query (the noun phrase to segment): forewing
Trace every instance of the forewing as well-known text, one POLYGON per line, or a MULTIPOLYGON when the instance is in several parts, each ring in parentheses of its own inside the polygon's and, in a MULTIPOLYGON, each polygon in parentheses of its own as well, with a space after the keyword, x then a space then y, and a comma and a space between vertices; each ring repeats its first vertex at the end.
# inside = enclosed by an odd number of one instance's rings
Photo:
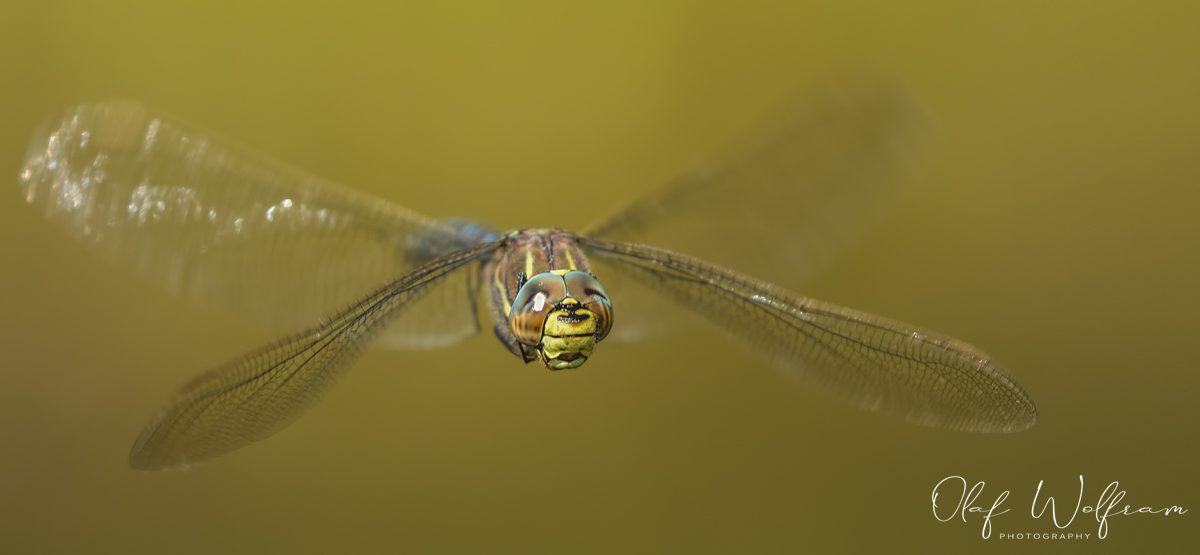
POLYGON ((902 84, 884 78, 867 76, 834 80, 796 99, 734 145, 665 188, 634 202, 626 210, 594 227, 587 235, 607 240, 651 244, 695 256, 794 288, 812 277, 867 230, 895 192, 914 182, 927 145, 928 125, 923 109, 902 84))
POLYGON ((183 388, 168 405, 151 420, 134 445, 130 457, 131 467, 146 470, 162 470, 183 467, 225 454, 275 434, 299 417, 337 381, 348 366, 384 327, 426 297, 444 289, 453 289, 464 274, 478 274, 479 261, 492 256, 497 244, 493 243, 454 253, 434 261, 383 287, 339 314, 306 331, 254 351, 202 375, 183 388))
POLYGON ((448 347, 480 331, 478 307, 480 271, 458 271, 445 275, 437 287, 429 288, 405 307, 386 327, 372 345, 377 348, 398 349, 432 349, 448 347))
MULTIPOLYGON (((671 299, 684 308, 706 318, 755 353, 766 357, 795 378, 862 409, 891 415, 916 424, 951 429, 984 432, 1013 432, 1027 429, 1036 422, 1037 410, 1026 391, 987 355, 967 343, 888 319, 798 296, 777 286, 680 253, 649 246, 581 238, 581 245, 592 258, 671 299)), ((614 329, 621 324, 621 299, 614 294, 614 329)))
POLYGON ((304 326, 431 259, 478 243, 452 229, 383 200, 345 189, 173 122, 140 105, 123 101, 81 105, 45 125, 34 137, 19 178, 25 200, 43 211, 46 217, 92 251, 194 304, 231 314, 269 331, 288 332, 304 326))

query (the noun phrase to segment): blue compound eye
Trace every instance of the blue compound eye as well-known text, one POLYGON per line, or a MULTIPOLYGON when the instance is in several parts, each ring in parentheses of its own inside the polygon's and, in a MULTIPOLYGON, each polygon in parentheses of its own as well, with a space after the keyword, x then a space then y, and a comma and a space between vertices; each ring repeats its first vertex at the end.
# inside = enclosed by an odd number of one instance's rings
POLYGON ((537 346, 541 341, 546 318, 567 296, 567 287, 562 276, 552 273, 546 272, 529 279, 518 292, 512 304, 509 316, 510 328, 518 341, 529 346, 537 346))
POLYGON ((610 331, 612 324, 613 316, 611 303, 605 290, 593 276, 580 271, 572 271, 564 274, 564 279, 568 296, 577 300, 583 308, 592 312, 597 320, 596 327, 596 341, 603 339, 610 331))

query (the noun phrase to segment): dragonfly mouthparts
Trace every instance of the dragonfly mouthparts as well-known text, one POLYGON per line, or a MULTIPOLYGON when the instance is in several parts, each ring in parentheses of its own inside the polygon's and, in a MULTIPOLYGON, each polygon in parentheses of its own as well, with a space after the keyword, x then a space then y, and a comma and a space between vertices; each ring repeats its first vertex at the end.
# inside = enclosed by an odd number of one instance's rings
MULTIPOLYGON (((568 353, 564 353, 558 356, 555 360, 569 363, 578 360, 586 360, 586 357, 582 353, 576 352, 572 352, 568 353)), ((577 365, 567 365, 570 367, 577 367, 577 365)), ((558 368, 551 368, 554 369, 560 369, 558 368)))

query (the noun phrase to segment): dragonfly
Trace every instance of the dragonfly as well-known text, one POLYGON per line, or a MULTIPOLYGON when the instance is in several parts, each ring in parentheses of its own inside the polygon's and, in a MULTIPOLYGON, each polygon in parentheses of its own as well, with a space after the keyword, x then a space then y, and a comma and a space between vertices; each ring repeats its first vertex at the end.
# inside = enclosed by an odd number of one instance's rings
MULTIPOLYGON (((498 342, 521 361, 560 371, 579 368, 609 344, 661 339, 703 320, 790 377, 856 407, 931 427, 978 432, 1018 432, 1035 424, 1038 412, 1028 393, 990 356, 967 343, 904 323, 798 295, 775 283, 803 283, 851 243, 911 177, 927 125, 922 107, 904 86, 885 80, 847 79, 819 85, 701 166, 578 234, 563 228, 529 228, 502 233, 475 221, 430 218, 381 199, 328 182, 125 100, 73 106, 37 130, 19 174, 24 199, 89 250, 179 297, 286 336, 194 377, 150 420, 131 449, 130 466, 142 470, 184 469, 270 437, 296 420, 325 394, 368 346, 401 349, 449 347, 481 331, 481 311, 489 315, 498 342)), ((567 189, 566 197, 598 194, 567 189)))

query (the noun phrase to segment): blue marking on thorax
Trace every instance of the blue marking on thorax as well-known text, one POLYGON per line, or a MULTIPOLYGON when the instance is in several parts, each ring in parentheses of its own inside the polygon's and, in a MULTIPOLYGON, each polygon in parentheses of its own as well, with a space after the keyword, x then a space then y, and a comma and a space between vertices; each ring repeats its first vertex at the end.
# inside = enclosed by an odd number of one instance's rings
POLYGON ((460 218, 450 218, 445 221, 446 225, 457 230, 459 233, 475 239, 483 243, 489 243, 497 240, 501 237, 496 230, 484 224, 471 220, 460 218))

